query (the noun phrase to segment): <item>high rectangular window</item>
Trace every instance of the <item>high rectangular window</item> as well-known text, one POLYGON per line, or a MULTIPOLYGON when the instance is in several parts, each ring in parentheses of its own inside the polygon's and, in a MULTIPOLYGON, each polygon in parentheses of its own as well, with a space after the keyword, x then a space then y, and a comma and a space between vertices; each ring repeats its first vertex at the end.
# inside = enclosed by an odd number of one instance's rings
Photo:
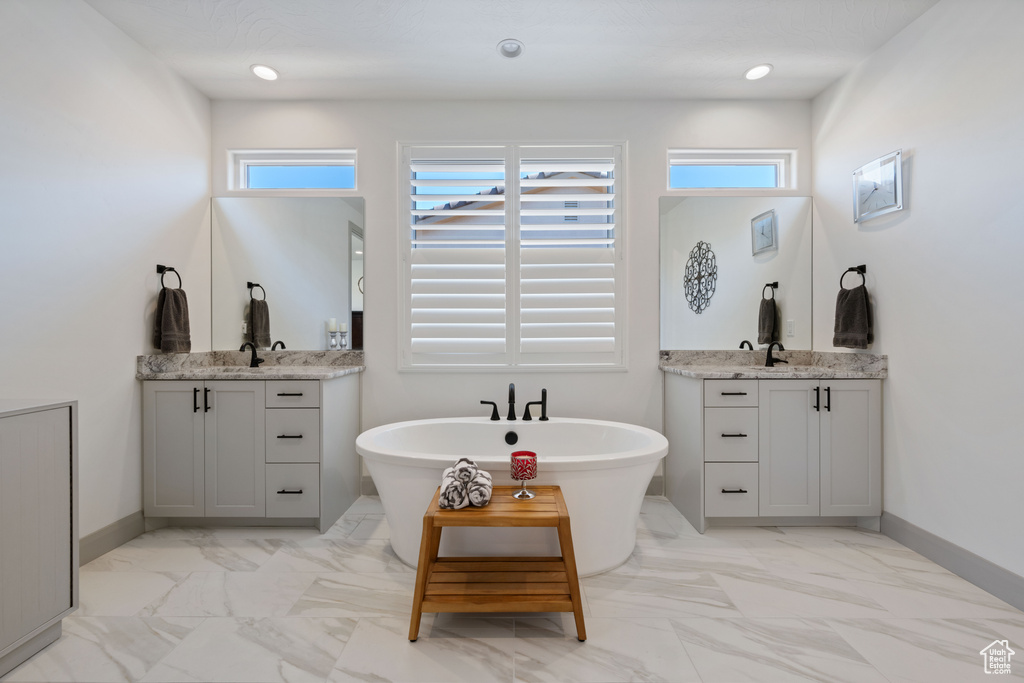
POLYGON ((751 189, 788 188, 793 187, 795 174, 795 152, 791 150, 670 150, 668 162, 668 189, 751 189))
POLYGON ((311 149, 307 150, 231 150, 228 155, 231 168, 231 190, 348 190, 356 188, 356 151, 352 150, 311 149))
POLYGON ((408 146, 403 150, 410 204, 405 217, 407 244, 404 254, 406 299, 402 366, 621 366, 624 345, 621 202, 615 191, 621 184, 621 145, 598 146, 525 146, 449 147, 408 146))

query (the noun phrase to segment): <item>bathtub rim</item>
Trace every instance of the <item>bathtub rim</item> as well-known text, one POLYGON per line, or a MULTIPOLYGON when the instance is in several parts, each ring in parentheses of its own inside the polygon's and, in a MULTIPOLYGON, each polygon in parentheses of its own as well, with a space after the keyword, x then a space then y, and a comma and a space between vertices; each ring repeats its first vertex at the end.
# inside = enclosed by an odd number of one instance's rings
MULTIPOLYGON (((665 436, 655 430, 638 425, 613 421, 578 418, 553 418, 548 419, 548 424, 567 423, 600 426, 609 426, 642 433, 650 438, 649 447, 606 453, 547 458, 543 453, 538 453, 538 464, 552 471, 624 468, 661 460, 667 455, 669 445, 665 436)), ((545 424, 539 421, 493 421, 486 417, 451 417, 447 418, 433 418, 395 422, 372 428, 359 434, 355 442, 356 450, 363 458, 388 463, 398 463, 417 468, 444 468, 450 466, 460 456, 381 448, 372 442, 377 435, 390 430, 428 424, 483 424, 492 425, 497 429, 514 430, 518 427, 539 428, 545 424)), ((508 455, 476 456, 472 458, 478 466, 508 466, 508 455)), ((508 446, 509 451, 516 450, 516 446, 508 446)))

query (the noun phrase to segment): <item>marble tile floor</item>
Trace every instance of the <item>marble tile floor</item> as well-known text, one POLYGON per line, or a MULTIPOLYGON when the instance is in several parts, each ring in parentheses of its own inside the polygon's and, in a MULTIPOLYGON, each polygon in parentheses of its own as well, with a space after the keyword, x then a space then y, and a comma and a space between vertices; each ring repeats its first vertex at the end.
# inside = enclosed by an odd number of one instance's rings
POLYGON ((664 498, 646 498, 639 523, 637 548, 629 561, 615 570, 582 580, 588 641, 577 642, 571 614, 425 614, 418 642, 407 641, 414 572, 393 555, 379 500, 365 496, 324 536, 311 529, 161 529, 138 538, 81 568, 81 610, 65 620, 63 638, 3 678, 4 683, 141 681, 268 682, 585 682, 651 681, 716 683, 814 681, 872 683, 988 681, 980 651, 995 640, 1007 640, 1019 657, 1003 680, 1024 680, 1024 614, 883 535, 849 528, 718 528, 700 536, 664 498))

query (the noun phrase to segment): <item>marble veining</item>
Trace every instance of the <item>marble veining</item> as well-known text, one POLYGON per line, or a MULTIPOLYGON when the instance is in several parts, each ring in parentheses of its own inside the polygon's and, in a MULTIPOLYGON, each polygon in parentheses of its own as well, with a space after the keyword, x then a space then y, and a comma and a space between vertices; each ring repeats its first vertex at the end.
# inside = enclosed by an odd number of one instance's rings
POLYGON ((363 351, 294 351, 284 350, 274 351, 262 350, 258 355, 265 360, 258 369, 249 367, 251 351, 217 351, 182 354, 158 354, 137 356, 136 380, 262 379, 330 379, 360 372, 365 369, 363 351))
MULTIPOLYGON (((580 580, 589 640, 579 643, 571 613, 425 614, 418 642, 407 642, 414 575, 391 551, 379 498, 364 496, 325 534, 295 528, 163 528, 146 534, 82 567, 82 610, 65 619, 64 636, 3 679, 5 683, 96 683, 110 681, 169 681, 326 683, 343 681, 415 683, 460 681, 518 683, 557 681, 705 683, 763 682, 892 683, 986 681, 979 652, 995 639, 1007 639, 1018 653, 1024 645, 1024 614, 881 534, 862 529, 827 527, 714 527, 701 536, 664 497, 646 497, 641 511, 636 553, 615 570, 580 580)), ((1007 680, 1024 681, 1024 667, 1015 660, 1007 680)))
POLYGON ((798 350, 777 352, 772 354, 788 363, 770 368, 764 367, 766 352, 762 350, 664 350, 659 353, 660 369, 667 372, 695 378, 734 379, 772 379, 795 378, 809 379, 822 378, 862 379, 887 377, 888 359, 883 355, 798 350))

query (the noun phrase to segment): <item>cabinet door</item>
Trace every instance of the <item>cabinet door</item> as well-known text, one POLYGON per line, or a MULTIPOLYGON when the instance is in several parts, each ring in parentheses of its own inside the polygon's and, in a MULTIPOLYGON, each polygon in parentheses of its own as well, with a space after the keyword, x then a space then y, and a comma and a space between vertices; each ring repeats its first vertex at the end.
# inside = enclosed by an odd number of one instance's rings
POLYGON ((265 517, 265 389, 263 381, 209 381, 205 383, 209 409, 206 413, 205 425, 206 517, 265 517))
POLYGON ((822 381, 820 423, 821 464, 820 495, 822 516, 879 516, 881 511, 881 383, 877 379, 851 380, 822 381))
POLYGON ((817 516, 819 512, 819 420, 815 405, 817 380, 760 380, 759 385, 759 512, 761 516, 817 516))
POLYGON ((0 418, 0 652, 47 622, 67 612, 72 606, 72 525, 71 408, 63 407, 0 418))
POLYGON ((143 385, 143 433, 144 515, 152 517, 201 517, 205 515, 204 496, 204 434, 203 383, 194 381, 146 381, 143 385))

